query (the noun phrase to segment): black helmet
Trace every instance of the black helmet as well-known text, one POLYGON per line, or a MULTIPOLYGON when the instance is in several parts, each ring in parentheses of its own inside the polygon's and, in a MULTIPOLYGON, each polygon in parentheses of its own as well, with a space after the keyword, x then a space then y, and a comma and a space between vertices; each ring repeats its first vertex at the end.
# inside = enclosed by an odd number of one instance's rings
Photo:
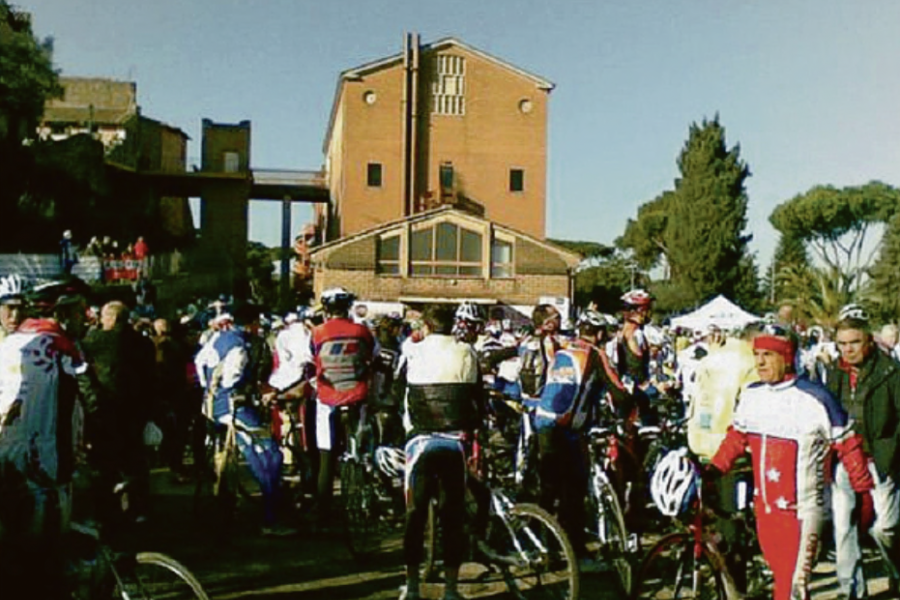
POLYGON ((68 276, 58 279, 51 280, 35 284, 25 295, 26 301, 32 308, 41 313, 47 313, 59 307, 74 303, 80 300, 89 298, 91 289, 87 283, 75 276, 68 276))

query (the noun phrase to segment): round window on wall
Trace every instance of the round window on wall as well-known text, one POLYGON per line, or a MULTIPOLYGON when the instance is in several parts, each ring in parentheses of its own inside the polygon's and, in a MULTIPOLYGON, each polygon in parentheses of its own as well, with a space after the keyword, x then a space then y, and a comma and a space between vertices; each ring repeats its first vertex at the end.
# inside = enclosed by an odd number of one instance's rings
POLYGON ((524 114, 530 113, 533 109, 533 105, 531 99, 525 98, 519 101, 519 110, 524 114))
POLYGON ((363 98, 364 102, 369 105, 373 105, 377 100, 377 95, 373 90, 369 90, 363 93, 363 98))

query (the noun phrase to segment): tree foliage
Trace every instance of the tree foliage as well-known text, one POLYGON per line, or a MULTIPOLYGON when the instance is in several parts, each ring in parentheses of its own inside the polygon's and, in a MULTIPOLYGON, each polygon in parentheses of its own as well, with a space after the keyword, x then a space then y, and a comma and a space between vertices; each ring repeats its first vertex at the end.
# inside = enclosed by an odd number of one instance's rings
POLYGON ((548 239, 549 242, 560 247, 575 253, 581 256, 583 260, 582 268, 586 268, 591 266, 595 266, 613 257, 616 251, 615 247, 611 247, 598 242, 554 239, 548 239))
POLYGON ((726 147, 725 130, 716 116, 713 120, 691 125, 688 138, 677 161, 681 176, 676 182, 664 236, 673 283, 683 289, 687 298, 696 303, 717 294, 723 294, 743 304, 756 297, 756 290, 750 292, 751 299, 744 296, 754 287, 755 267, 748 261, 747 244, 752 236, 745 235, 747 200, 744 182, 750 174, 748 166, 740 159, 740 146, 726 147))
POLYGON ((624 249, 630 249, 635 262, 644 270, 648 271, 658 266, 662 260, 668 261, 668 248, 666 240, 666 232, 669 221, 669 215, 678 195, 672 191, 665 191, 653 200, 639 206, 637 220, 629 219, 624 234, 616 240, 616 245, 624 249))
POLYGON ((900 211, 898 211, 890 221, 885 231, 881 242, 879 256, 869 270, 870 284, 867 290, 867 295, 873 305, 877 307, 876 314, 883 322, 897 322, 900 317, 900 265, 900 211))
POLYGON ((19 145, 23 139, 32 138, 43 113, 45 103, 48 98, 57 97, 62 93, 57 73, 52 64, 53 38, 39 40, 33 35, 29 16, 12 9, 6 0, 0 0, 0 138, 8 148, 19 145))
POLYGON ((849 296, 857 292, 864 282, 864 276, 875 257, 867 251, 866 237, 872 225, 889 221, 900 209, 900 191, 880 182, 874 181, 862 186, 848 187, 839 189, 831 186, 816 186, 776 207, 769 219, 773 226, 790 239, 802 240, 814 254, 825 266, 825 271, 837 277, 836 285, 842 295, 849 296))

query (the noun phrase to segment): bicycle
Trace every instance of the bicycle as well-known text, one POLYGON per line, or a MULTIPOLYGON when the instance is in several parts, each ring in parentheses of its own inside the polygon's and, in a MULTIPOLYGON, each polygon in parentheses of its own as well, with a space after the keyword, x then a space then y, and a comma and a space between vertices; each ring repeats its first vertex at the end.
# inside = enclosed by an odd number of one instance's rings
POLYGON ((625 523, 625 515, 614 486, 607 472, 615 458, 616 438, 617 432, 613 429, 606 427, 593 427, 588 431, 589 479, 586 514, 587 518, 588 548, 597 559, 612 566, 622 591, 626 595, 630 593, 632 582, 632 565, 639 545, 636 535, 629 533, 625 523))
MULTIPOLYGON (((120 598, 124 600, 169 600, 184 599, 209 600, 201 584, 188 568, 170 556, 155 552, 117 552, 104 542, 99 529, 82 523, 73 522, 65 539, 69 559, 67 577, 73 600, 92 600, 96 598, 120 598)), ((114 491, 123 514, 127 511, 127 484, 118 484, 114 491)))
MULTIPOLYGON (((693 599, 740 600, 771 597, 771 574, 759 551, 749 502, 739 503, 737 514, 727 514, 704 503, 701 486, 685 515, 673 520, 675 530, 663 536, 647 552, 637 572, 631 599, 693 599), (741 547, 749 552, 745 565, 746 591, 741 591, 720 548, 721 538, 708 524, 712 517, 729 519, 738 523, 743 541, 741 547)), ((743 498, 750 498, 745 488, 743 498)), ((685 452, 685 448, 674 452, 685 452)))
POLYGON ((72 523, 73 535, 81 536, 88 541, 74 542, 81 546, 88 546, 80 560, 80 571, 72 574, 73 600, 89 600, 97 598, 120 598, 124 600, 139 600, 186 599, 209 600, 201 584, 185 566, 167 555, 154 552, 139 552, 135 554, 117 554, 101 542, 99 533, 92 528, 72 523))
MULTIPOLYGON (((460 585, 477 584, 479 590, 499 592, 502 586, 518 599, 538 598, 574 599, 579 597, 580 576, 575 552, 566 534, 555 518, 545 510, 534 504, 514 502, 508 494, 501 489, 501 477, 493 463, 502 458, 504 449, 498 452, 482 453, 477 442, 473 453, 477 472, 470 475, 467 493, 467 534, 470 540, 468 561, 464 573, 473 568, 479 572, 474 576, 461 577, 460 585), (478 525, 482 511, 488 512, 483 526, 478 525)), ((434 581, 438 572, 437 542, 440 536, 439 525, 435 518, 436 502, 432 502, 426 529, 426 557, 423 567, 423 579, 434 581)))
POLYGON ((361 411, 359 423, 353 423, 350 407, 342 407, 340 416, 346 436, 345 449, 339 459, 340 469, 339 474, 344 515, 345 540, 352 555, 359 560, 367 558, 377 551, 386 537, 402 525, 404 512, 402 478, 397 472, 383 472, 376 463, 376 453, 384 451, 404 453, 402 449, 385 446, 374 447, 373 434, 375 427, 365 411, 361 411))

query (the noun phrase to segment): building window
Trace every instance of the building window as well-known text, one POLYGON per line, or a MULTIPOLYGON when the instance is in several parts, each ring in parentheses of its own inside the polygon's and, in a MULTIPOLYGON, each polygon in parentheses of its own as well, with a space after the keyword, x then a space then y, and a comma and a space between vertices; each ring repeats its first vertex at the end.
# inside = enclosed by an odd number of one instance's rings
POLYGON ((224 168, 224 172, 229 173, 235 173, 239 171, 239 154, 236 152, 225 152, 223 158, 224 168))
POLYGON ((382 187, 382 165, 379 163, 368 163, 367 168, 367 185, 370 187, 382 187))
POLYGON ((491 248, 491 278, 513 278, 513 242, 494 237, 492 241, 491 248))
POLYGON ((452 190, 454 186, 454 169, 452 164, 448 163, 440 164, 439 171, 439 176, 440 188, 443 190, 452 190))
POLYGON ((437 55, 435 64, 434 80, 432 84, 433 114, 448 115, 460 116, 465 114, 465 60, 463 56, 445 55, 437 55))
POLYGON ((522 169, 512 168, 509 172, 509 192, 524 192, 524 170, 522 169))
POLYGON ((482 235, 449 222, 443 222, 436 225, 415 231, 411 233, 410 252, 411 274, 415 276, 443 276, 480 277, 482 273, 482 235))
POLYGON ((378 274, 395 275, 400 275, 400 234, 395 234, 390 236, 381 237, 377 239, 377 245, 376 249, 377 255, 377 270, 378 274))

